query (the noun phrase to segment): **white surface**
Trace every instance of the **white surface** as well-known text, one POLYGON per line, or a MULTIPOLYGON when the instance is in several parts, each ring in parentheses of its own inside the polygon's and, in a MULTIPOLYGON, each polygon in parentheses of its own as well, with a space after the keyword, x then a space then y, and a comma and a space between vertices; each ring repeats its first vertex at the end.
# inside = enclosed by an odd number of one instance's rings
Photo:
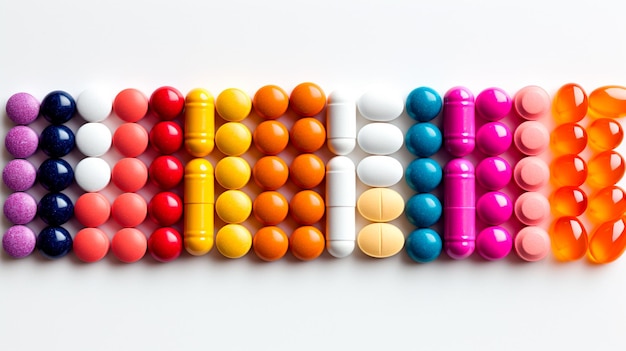
MULTIPOLYGON (((559 265, 551 259, 531 264, 512 258, 492 264, 476 259, 455 262, 443 258, 425 266, 412 263, 404 253, 386 260, 373 260, 356 251, 350 258, 334 259, 327 254, 313 262, 301 263, 290 257, 270 264, 262 263, 251 254, 240 260, 225 260, 214 250, 205 258, 185 257, 169 264, 158 264, 149 259, 128 266, 109 259, 87 266, 70 257, 50 262, 35 255, 23 260, 0 259, 0 349, 7 350, 257 349, 310 350, 322 349, 519 350, 549 349, 570 350, 623 350, 626 324, 626 257, 610 265, 594 266, 583 261, 559 265)), ((314 81, 327 91, 340 87, 361 91, 370 84, 386 84, 406 93, 423 84, 443 92, 460 83, 476 92, 493 85, 511 92, 535 83, 553 94, 563 83, 577 82, 589 91, 605 84, 626 84, 623 6, 611 1, 548 2, 544 1, 371 1, 154 1, 0 0, 0 105, 14 92, 27 91, 40 98, 53 89, 64 89, 76 96, 89 86, 105 87, 113 93, 132 86, 149 93, 161 85, 172 85, 185 92, 199 85, 215 93, 231 86, 253 92, 264 84, 277 84, 289 90, 302 81, 314 81)), ((3 135, 11 124, 3 118, 3 135)), ((3 151, 3 165, 10 156, 3 151)))

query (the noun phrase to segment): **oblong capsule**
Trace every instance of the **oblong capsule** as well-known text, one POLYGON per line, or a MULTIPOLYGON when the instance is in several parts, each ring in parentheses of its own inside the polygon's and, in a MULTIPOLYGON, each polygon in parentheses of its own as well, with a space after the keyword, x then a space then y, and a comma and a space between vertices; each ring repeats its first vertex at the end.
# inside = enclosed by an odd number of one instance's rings
POLYGON ((456 157, 462 157, 467 155, 473 151, 475 146, 475 120, 474 97, 472 93, 465 87, 453 87, 444 96, 443 119, 444 133, 444 144, 448 152, 456 157))
POLYGON ((444 202, 444 249, 449 256, 454 259, 462 259, 471 255, 475 248, 475 219, 476 215, 475 202, 475 184, 474 167, 471 162, 465 159, 453 159, 447 163, 444 169, 444 181, 445 185, 444 202))
POLYGON ((327 251, 333 256, 339 258, 346 257, 352 253, 355 247, 356 229, 355 225, 356 189, 356 177, 354 164, 350 158, 343 156, 335 156, 328 163, 326 167, 326 235, 327 251))
POLYGON ((198 256, 203 255, 209 252, 213 245, 214 205, 214 172, 211 163, 205 159, 201 158, 197 158, 192 160, 185 166, 184 185, 184 242, 185 248, 191 255, 198 256))
POLYGON ((603 86, 592 91, 588 98, 588 109, 589 115, 595 118, 600 118, 604 117, 611 118, 618 118, 626 116, 626 87, 614 85, 609 86, 603 86))
POLYGON ((337 155, 346 155, 353 151, 356 145, 356 101, 346 92, 337 90, 331 93, 328 98, 326 127, 327 133, 327 145, 330 151, 337 155))
POLYGON ((626 216, 622 216, 616 220, 605 222, 596 227, 589 239, 589 250, 588 255, 591 260, 596 263, 608 263, 617 260, 623 253, 626 248, 626 216))
POLYGON ((204 157, 211 153, 214 147, 214 98, 208 91, 202 88, 197 88, 190 91, 187 95, 185 100, 184 119, 184 144, 187 151, 194 157, 204 157))

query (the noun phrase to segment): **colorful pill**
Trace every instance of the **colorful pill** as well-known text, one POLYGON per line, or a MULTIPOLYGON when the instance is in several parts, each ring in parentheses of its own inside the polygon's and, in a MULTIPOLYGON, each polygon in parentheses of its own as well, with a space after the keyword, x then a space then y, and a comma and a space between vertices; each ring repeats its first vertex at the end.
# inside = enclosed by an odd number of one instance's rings
POLYGON ((30 194, 23 192, 14 192, 7 197, 3 205, 3 213, 8 220, 14 224, 22 225, 31 222, 35 217, 37 213, 37 202, 30 194))
POLYGON ((161 189, 166 190, 176 187, 180 183, 183 178, 184 172, 184 168, 182 162, 176 157, 172 155, 162 155, 154 159, 150 165, 148 171, 150 180, 161 189))
POLYGON ((105 160, 95 157, 88 157, 83 159, 76 165, 74 173, 75 173, 75 181, 80 188, 87 192, 96 192, 102 190, 109 184, 111 177, 111 168, 105 160))
MULTIPOLYGON (((37 206, 37 214, 42 221, 51 226, 58 226, 64 224, 72 218, 74 213, 74 207, 70 198, 66 195, 62 193, 48 193, 42 197, 37 206)), ((24 223, 14 223, 17 224, 26 224, 24 223)))
POLYGON ((203 255, 209 252, 213 246, 214 206, 214 174, 212 165, 206 159, 196 158, 187 163, 185 168, 184 183, 184 242, 185 248, 190 255, 198 256, 203 255))
POLYGON ((555 128, 551 133, 550 144, 553 151, 558 154, 577 154, 582 152, 586 148, 588 136, 584 128, 576 123, 564 123, 555 128))
POLYGON ((618 186, 613 185, 599 190, 592 194, 589 200, 587 214, 588 218, 597 223, 600 222, 608 222, 617 219, 626 212, 626 194, 623 189, 618 186))
POLYGON ((184 142, 186 150, 194 157, 203 157, 210 154, 214 147, 214 103, 213 96, 206 90, 201 88, 197 88, 190 91, 187 95, 185 100, 184 119, 184 142))
POLYGON ((116 163, 112 170, 111 175, 112 182, 121 190, 124 192, 135 192, 144 187, 148 179, 148 170, 145 164, 140 159, 128 157, 120 160, 116 163))
POLYGON ((124 123, 117 128, 113 134, 112 143, 115 148, 125 157, 136 157, 142 154, 147 148, 149 141, 148 133, 144 127, 136 123, 124 123))
POLYGON ((540 189, 548 183, 550 178, 550 170, 547 164, 542 159, 532 156, 522 158, 516 165, 514 171, 514 177, 515 181, 521 189, 528 191, 536 191, 540 189))
POLYGON ((181 92, 174 88, 169 86, 164 86, 156 89, 152 94, 149 101, 149 108, 163 121, 170 121, 176 118, 182 113, 185 103, 184 98, 181 92))
POLYGON ((216 99, 215 104, 216 110, 223 119, 227 121, 238 122, 244 120, 249 115, 252 108, 252 102, 247 93, 239 89, 234 88, 230 88, 221 92, 216 99))
POLYGON ((625 161, 619 153, 615 151, 604 151, 592 157, 588 163, 588 169, 587 184, 594 188, 602 188, 616 184, 622 179, 625 171, 625 161))
POLYGON ((284 221, 287 216, 289 209, 288 201, 286 199, 281 193, 274 191, 264 191, 256 197, 252 205, 253 213, 256 219, 262 224, 266 226, 274 226, 284 221))
POLYGON ((439 257, 441 253, 443 244, 439 234, 435 231, 429 228, 420 228, 410 233, 406 239, 405 244, 405 248, 408 256, 414 261, 420 263, 427 263, 432 261, 439 257))
POLYGON ((62 157, 70 153, 75 147, 75 136, 71 129, 64 125, 48 125, 42 132, 39 139, 39 147, 48 157, 62 157))
POLYGON ((180 256, 183 248, 183 241, 178 231, 173 228, 167 227, 162 227, 154 231, 150 236, 147 243, 148 250, 154 259, 160 262, 169 262, 174 260, 180 256))
POLYGON ((509 232, 505 228, 498 226, 492 226, 484 229, 476 236, 476 252, 483 258, 490 261, 498 260, 506 257, 512 249, 513 245, 513 240, 509 232))
POLYGON ((402 196, 395 190, 388 188, 373 188, 367 190, 360 195, 357 201, 357 208, 361 216, 370 221, 375 222, 388 222, 396 219, 403 213, 405 205, 402 196))
POLYGON ((601 118, 593 121, 587 128, 589 146, 593 149, 599 151, 607 151, 618 147, 623 140, 624 134, 621 124, 613 119, 607 118, 601 118))
POLYGON ((121 227, 135 227, 141 224, 145 220, 147 213, 147 205, 143 197, 135 193, 123 193, 114 200, 111 206, 111 216, 121 227))
POLYGON ((513 134, 506 124, 499 122, 489 122, 479 128, 476 134, 476 145, 479 151, 489 156, 495 156, 506 152, 510 147, 513 141, 513 134))
POLYGON ((490 121, 498 121, 508 115, 512 107, 512 99, 505 91, 499 88, 488 88, 478 94, 475 101, 475 108, 478 115, 484 119, 490 121))
POLYGON ((301 154, 295 157, 290 166, 289 171, 289 175, 292 182, 297 186, 304 189, 311 189, 319 185, 323 181, 325 174, 325 164, 317 155, 308 153, 310 154, 301 154))
POLYGON ((396 152, 402 147, 404 136, 399 127, 389 123, 369 123, 360 129, 356 139, 361 149, 367 153, 377 155, 388 155, 396 152))
POLYGON ((336 155, 346 155, 353 151, 356 144, 356 104, 353 98, 351 98, 347 92, 341 91, 333 91, 328 98, 328 104, 326 120, 327 138, 328 149, 336 155))
POLYGON ((553 212, 561 216, 567 216, 576 217, 582 215, 585 211, 587 207, 588 201, 587 197, 584 191, 577 187, 565 186, 567 187, 560 187, 555 190, 551 196, 550 202, 552 207, 553 212))
POLYGON ((548 147, 550 142, 550 135, 546 127, 542 123, 535 121, 526 121, 519 125, 515 131, 514 136, 514 142, 518 150, 524 154, 533 156, 538 155, 545 151, 548 147))
POLYGON ((308 82, 297 85, 290 94, 289 105, 296 114, 306 117, 311 117, 320 113, 326 105, 326 97, 324 92, 318 85, 308 82))
POLYGON ((58 259, 68 254, 72 250, 73 242, 71 235, 65 228, 56 226, 48 226, 41 231, 37 237, 37 241, 36 246, 41 255, 49 259, 58 259))
POLYGON ((124 228, 115 233, 111 241, 111 250, 117 259, 118 258, 121 262, 128 263, 132 263, 138 261, 143 258, 147 250, 147 240, 145 234, 136 228, 124 228))
POLYGON ((375 156, 367 156, 360 161, 357 167, 357 174, 361 182, 366 185, 373 187, 389 187, 398 183, 402 178, 404 171, 402 164, 395 158, 388 156, 373 155, 375 156))
POLYGON ((566 216, 557 218, 551 226, 550 231, 551 243, 552 251, 556 259, 563 261, 571 261, 580 259, 586 254, 588 247, 588 241, 586 229, 582 223, 576 217, 566 216))
POLYGON ((36 132, 31 128, 27 126, 15 126, 8 131, 5 137, 5 149, 15 158, 27 158, 33 155, 38 150, 39 138, 36 132))
POLYGON ((561 186, 574 186, 578 187, 582 185, 587 178, 588 172, 587 166, 584 160, 577 155, 568 154, 559 157, 553 161, 550 167, 550 173, 552 178, 556 185, 561 186))
POLYGON ((12 95, 7 101, 5 109, 8 117, 16 124, 23 125, 27 125, 35 121, 39 115, 40 107, 40 102, 32 95, 24 92, 20 92, 12 95))
POLYGON ((515 95, 514 100, 514 107, 519 116, 527 120, 539 120, 550 112, 550 96, 545 90, 537 86, 527 86, 518 91, 515 95))
POLYGON ((356 184, 355 167, 351 159, 345 156, 335 156, 327 163, 326 170, 326 240, 327 250, 333 257, 340 258, 346 257, 354 251, 356 231, 355 226, 356 184))
POLYGON ((607 117, 608 118, 618 118, 626 116, 626 87, 618 86, 604 86, 593 90, 589 96, 589 113, 592 117, 597 118, 607 117))
POLYGON ((525 192, 518 197, 515 203, 515 213, 520 222, 527 225, 538 225, 548 219, 550 214, 550 204, 546 198, 546 197, 539 193, 535 192, 525 192))
POLYGON ((302 261, 309 261, 318 257, 323 253, 325 245, 324 237, 320 230, 312 226, 300 226, 289 236, 289 248, 294 257, 302 261))
POLYGON ((215 241, 216 248, 224 257, 232 259, 243 257, 248 253, 252 246, 252 236, 248 229, 240 224, 227 224, 218 230, 215 241))
POLYGON ((602 264, 611 262, 617 260, 622 254, 626 248, 626 216, 622 215, 621 217, 615 220, 605 222, 596 227, 589 237, 589 257, 593 262, 602 264))
POLYGON ((415 191, 420 193, 431 192, 439 186, 442 180, 443 174, 442 169, 438 162, 429 158, 419 158, 412 161, 407 167, 405 173, 405 178, 408 185, 415 191))
POLYGON ((582 120, 586 116, 588 108, 588 98, 586 93, 581 86, 573 83, 569 83, 562 86, 555 95, 553 102, 553 115, 555 120, 558 124, 569 123, 575 123, 582 120))
POLYGON ((111 208, 109 201, 101 194, 91 192, 93 193, 85 193, 78 198, 74 206, 74 215, 79 223, 86 227, 97 227, 107 222, 110 216, 111 208))
POLYGON ((424 122, 426 123, 417 123, 410 127, 405 136, 405 141, 407 149, 414 155, 418 157, 430 157, 440 150, 443 142, 443 138, 441 132, 438 127, 430 123, 424 122))
POLYGON ((2 245, 5 252, 10 256, 14 258, 22 258, 31 254, 34 250, 36 246, 36 234, 29 228, 22 225, 13 225, 4 234, 2 238, 2 245))
POLYGON ((442 101, 441 97, 434 89, 427 87, 418 87, 410 92, 406 101, 406 110, 408 115, 413 119, 419 122, 429 122, 440 114, 442 107, 442 101))
MULTIPOLYGON (((475 174, 478 184, 485 188, 487 190, 498 190, 503 188, 509 184, 513 174, 510 164, 505 159, 495 156, 497 157, 489 157, 480 161, 475 170, 475 174)), ((546 182, 548 177, 546 176, 546 182)))
POLYGON ((252 105, 256 113, 262 118, 270 120, 276 119, 285 114, 289 105, 289 98, 286 92, 280 87, 273 85, 266 85, 257 90, 254 96, 252 105))
POLYGON ((401 115, 404 109, 404 102, 401 95, 395 91, 383 88, 375 88, 364 93, 357 101, 357 107, 359 112, 365 119, 376 122, 389 122, 395 119, 401 115))
POLYGON ((105 125, 101 123, 85 123, 77 131, 75 136, 76 146, 81 153, 88 157, 98 157, 104 155, 110 148, 112 144, 112 135, 110 129, 105 125))
POLYGON ((249 129, 244 124, 237 122, 228 122, 219 127, 215 136, 215 142, 218 149, 227 156, 239 156, 245 153, 251 145, 252 139, 252 135, 249 129))
POLYGON ((286 127, 281 122, 271 120, 269 121, 264 121, 257 126, 253 133, 253 141, 258 150, 267 155, 276 155, 285 149, 289 141, 289 133, 286 127))
POLYGON ((68 92, 57 90, 46 95, 42 101, 40 108, 40 113, 49 123, 57 125, 68 122, 76 113, 76 104, 74 99, 68 92))
POLYGON ((142 119, 147 113, 149 106, 148 98, 139 90, 133 88, 129 88, 121 91, 117 94, 113 102, 113 111, 121 120, 128 122, 136 122, 142 119))
POLYGON ((37 171, 34 166, 30 161, 23 159, 15 159, 8 162, 4 168, 2 174, 4 184, 12 191, 25 191, 31 188, 34 184, 37 178, 37 171))
POLYGON ((290 140, 293 146, 300 152, 311 153, 320 149, 324 144, 326 140, 326 131, 323 124, 316 119, 308 117, 310 118, 302 118, 296 121, 292 127, 290 133, 290 140))
POLYGON ((415 194, 407 201, 405 209, 405 214, 409 222, 413 225, 419 228, 424 228, 429 227, 435 224, 440 220, 442 213, 442 206, 440 200, 434 195, 429 193, 415 194))
POLYGON ((444 135, 444 144, 448 152, 455 157, 462 157, 469 154, 474 150, 475 142, 475 120, 474 97, 472 93, 466 88, 462 87, 454 87, 447 91, 444 97, 443 115, 444 135))
POLYGON ((542 228, 535 226, 527 226, 520 230, 515 237, 514 243, 514 247, 517 254, 522 260, 529 262, 535 262, 544 259, 550 251, 550 239, 548 233, 542 228))
POLYGON ((109 250, 110 246, 110 241, 108 237, 101 229, 95 228, 84 228, 77 232, 73 240, 73 251, 77 258, 86 263, 91 263, 99 261, 105 257, 109 250))
POLYGON ((446 183, 444 197, 444 247, 447 254, 454 259, 463 259, 469 256, 473 253, 475 246, 475 215, 476 217, 475 200, 474 167, 470 161, 463 159, 453 159, 447 163, 444 169, 444 183, 446 183))
POLYGON ((240 157, 229 156, 221 159, 216 165, 215 170, 215 179, 224 189, 239 189, 244 187, 249 181, 251 174, 251 169, 247 161, 240 157))
POLYGON ((107 93, 98 89, 87 89, 78 96, 76 100, 76 109, 83 119, 88 122, 101 122, 108 118, 112 110, 112 99, 107 93))
POLYGON ((149 136, 149 141, 153 148, 159 153, 167 155, 172 154, 180 149, 183 143, 183 132, 181 128, 177 123, 170 121, 161 121, 155 125, 150 131, 149 136))
POLYGON ((289 205, 289 212, 294 220, 301 225, 312 225, 318 223, 322 218, 325 212, 325 206, 323 198, 316 192, 311 190, 304 190, 296 193, 291 199, 289 205))
POLYGON ((513 206, 511 198, 503 192, 496 191, 486 193, 479 198, 476 204, 476 212, 479 219, 488 225, 494 226, 502 224, 508 221, 513 212, 513 206))
POLYGON ((288 179, 289 175, 289 169, 285 162, 280 157, 274 156, 265 156, 258 160, 252 168, 252 175, 255 182, 262 190, 276 190, 284 185, 288 179))
POLYGON ((368 256, 375 258, 385 258, 394 256, 403 249, 405 240, 402 231, 394 225, 389 223, 373 223, 367 225, 360 230, 357 237, 357 243, 361 251, 368 256))
POLYGON ((37 180, 45 189, 52 192, 56 192, 64 190, 72 184, 74 180, 74 171, 68 162, 62 159, 46 159, 40 166, 37 172, 37 180))
POLYGON ((241 190, 227 190, 218 196, 215 205, 216 212, 219 218, 226 223, 233 223, 237 224, 242 223, 248 218, 252 210, 252 202, 249 196, 241 190))
POLYGON ((288 250, 289 241, 287 236, 281 228, 273 226, 266 226, 268 227, 263 227, 256 232, 253 238, 253 250, 258 257, 263 260, 269 262, 277 260, 283 257, 288 250))
POLYGON ((183 214, 183 203, 179 196, 171 192, 160 192, 151 199, 148 205, 148 213, 150 217, 154 222, 163 227, 168 227, 177 223, 181 218, 183 214))

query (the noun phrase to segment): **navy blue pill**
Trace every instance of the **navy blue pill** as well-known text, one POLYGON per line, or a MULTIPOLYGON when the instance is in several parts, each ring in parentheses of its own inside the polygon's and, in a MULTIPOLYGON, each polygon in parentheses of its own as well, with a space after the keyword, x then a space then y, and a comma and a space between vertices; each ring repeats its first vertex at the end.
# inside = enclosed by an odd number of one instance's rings
POLYGON ((38 216, 47 224, 53 226, 57 226, 67 222, 73 215, 74 207, 72 202, 69 197, 62 193, 48 193, 39 201, 37 212, 38 216))
POLYGON ((74 173, 72 168, 69 163, 62 159, 53 158, 55 159, 46 159, 40 166, 38 170, 37 179, 42 186, 49 191, 53 192, 57 192, 65 189, 71 185, 74 179, 74 173))
POLYGON ((38 235, 36 245, 40 253, 45 257, 51 259, 61 258, 71 251, 73 243, 72 237, 67 230, 62 227, 56 227, 50 226, 43 229, 38 235))
POLYGON ((60 91, 54 91, 45 96, 40 107, 40 113, 46 120, 52 124, 62 124, 70 120, 76 114, 76 103, 72 96, 66 92, 58 90, 60 91))
POLYGON ((420 87, 413 90, 408 96, 406 102, 406 109, 409 116, 413 119, 419 122, 428 122, 438 116, 442 109, 442 98, 436 91, 428 87, 420 87))
POLYGON ((44 129, 41 134, 39 144, 43 152, 50 157, 62 157, 70 153, 75 147, 75 136, 71 129, 63 125, 50 125, 44 129))
POLYGON ((421 194, 417 194, 411 197, 407 202, 405 209, 405 214, 410 223, 419 228, 424 228, 432 226, 439 221, 442 213, 442 206, 440 201, 435 195, 428 193, 421 194))
POLYGON ((440 235, 435 231, 429 228, 420 228, 410 233, 407 238, 405 244, 405 249, 409 257, 416 262, 423 263, 431 262, 440 256, 442 249, 442 241, 440 235))
POLYGON ((435 154, 441 148, 443 140, 441 132, 438 127, 433 124, 425 122, 426 123, 417 123, 410 127, 405 136, 405 143, 408 150, 413 154, 419 157, 429 157, 435 154))
POLYGON ((429 158, 421 158, 413 161, 409 164, 405 172, 405 178, 408 185, 415 191, 419 193, 424 193, 432 191, 439 186, 442 180, 442 168, 437 162, 429 158))

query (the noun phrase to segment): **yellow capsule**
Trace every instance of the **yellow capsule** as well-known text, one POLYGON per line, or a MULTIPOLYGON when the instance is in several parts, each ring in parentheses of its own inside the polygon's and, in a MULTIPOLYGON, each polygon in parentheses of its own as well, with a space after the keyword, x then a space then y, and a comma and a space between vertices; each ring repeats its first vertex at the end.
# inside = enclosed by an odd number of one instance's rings
POLYGON ((239 224, 227 224, 218 231, 216 235, 216 246, 219 252, 224 256, 231 259, 240 258, 247 254, 251 248, 252 244, 252 236, 249 230, 245 227, 239 224))
POLYGON ((228 190, 218 196, 215 206, 216 212, 221 220, 227 223, 234 223, 236 224, 244 222, 249 216, 252 210, 252 201, 248 195, 242 191, 238 190, 228 190))
POLYGON ((245 153, 252 143, 252 135, 249 129, 244 124, 237 122, 228 122, 219 127, 215 136, 215 143, 219 150, 226 155, 233 156, 239 156, 245 153))
POLYGON ((583 257, 587 253, 588 239, 586 229, 582 223, 575 217, 560 217, 551 226, 550 231, 552 251, 556 258, 561 261, 570 261, 577 260, 583 257))
POLYGON ((570 83, 562 86, 555 95, 553 103, 553 114, 555 121, 559 124, 570 122, 577 122, 583 119, 587 113, 588 107, 588 97, 584 90, 578 84, 570 83))
POLYGON ((247 161, 241 157, 229 156, 218 161, 215 168, 215 177, 218 183, 225 189, 242 189, 248 182, 251 175, 251 168, 247 161))
POLYGON ((623 176, 625 171, 625 167, 624 160, 619 153, 611 150, 599 153, 590 159, 588 163, 588 173, 587 184, 592 187, 597 188, 602 188, 616 184, 623 176))
POLYGON ((590 147, 595 150, 600 151, 605 151, 613 149, 619 146, 623 140, 624 134, 621 124, 613 119, 607 118, 602 118, 594 120, 587 128, 588 138, 590 147))
POLYGON ((236 122, 244 120, 250 113, 252 106, 251 98, 242 90, 234 88, 230 88, 221 92, 218 96, 215 103, 216 109, 218 113, 224 120, 236 122))
POLYGON ((201 158, 196 158, 187 163, 185 168, 184 183, 184 239, 185 249, 192 255, 198 256, 203 255, 209 252, 213 245, 214 209, 214 184, 213 168, 208 160, 201 158))
POLYGON ((596 118, 608 117, 609 118, 617 118, 626 116, 626 87, 613 85, 614 86, 604 86, 592 91, 589 97, 589 115, 596 118))
POLYGON ((184 130, 185 148, 193 157, 204 157, 211 153, 214 147, 214 101, 213 96, 206 90, 201 88, 197 88, 190 91, 186 96, 184 114, 184 130))
POLYGON ((614 220, 623 215, 626 211, 626 192, 618 186, 613 185, 613 186, 606 187, 601 189, 592 195, 589 200, 589 206, 587 212, 587 217, 592 221, 597 222, 605 222, 614 220))
POLYGON ((605 222, 596 227, 589 239, 589 255, 590 260, 596 263, 608 263, 614 261, 620 257, 626 248, 626 216, 622 216, 616 220, 605 222))

